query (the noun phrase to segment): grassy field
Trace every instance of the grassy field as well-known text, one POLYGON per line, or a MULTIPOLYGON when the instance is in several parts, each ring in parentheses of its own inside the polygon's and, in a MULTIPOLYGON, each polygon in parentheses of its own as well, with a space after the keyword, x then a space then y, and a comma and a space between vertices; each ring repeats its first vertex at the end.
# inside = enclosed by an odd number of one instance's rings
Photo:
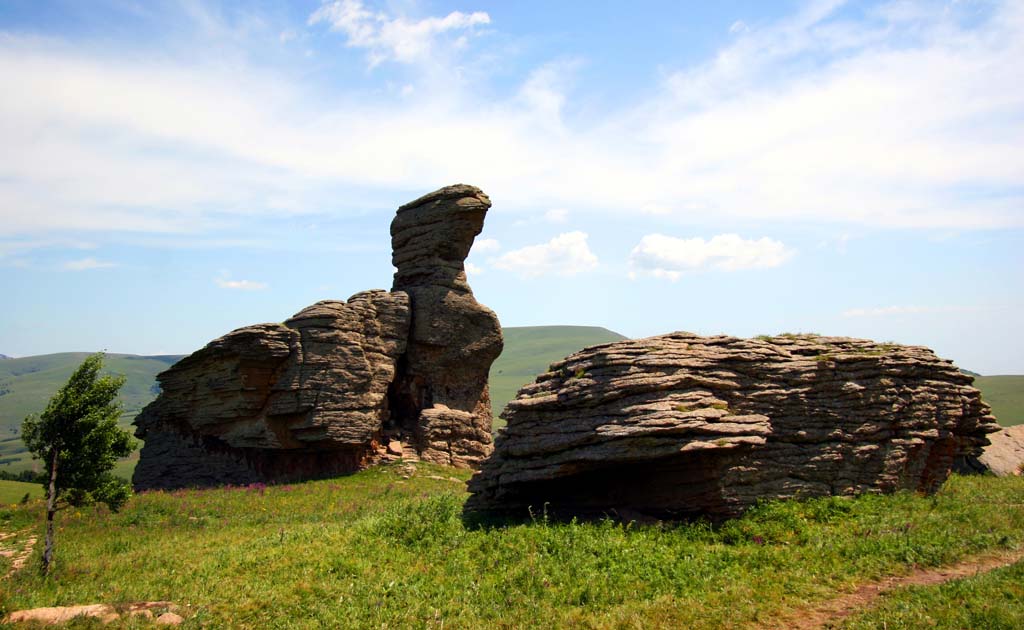
POLYGON ((1010 426, 1024 424, 1024 375, 1005 375, 1003 376, 984 376, 975 378, 975 386, 982 391, 983 399, 991 405, 995 414, 1001 425, 1010 426))
MULTIPOLYGON (((38 463, 31 460, 21 441, 19 433, 21 423, 28 414, 41 412, 49 399, 89 354, 85 353, 58 353, 0 361, 0 468, 12 472, 37 468, 38 463)), ((119 397, 125 409, 120 424, 126 429, 139 411, 155 397, 155 376, 181 357, 175 356, 143 356, 116 354, 108 354, 105 363, 106 371, 127 376, 119 397)), ((132 464, 127 469, 130 478, 132 464)))
MULTIPOLYGON (((465 472, 420 464, 413 469, 399 463, 336 479, 286 486, 147 493, 137 496, 117 515, 98 508, 60 514, 56 575, 44 580, 31 570, 19 572, 0 592, 0 609, 8 611, 32 607, 88 603, 169 600, 188 607, 188 627, 279 628, 291 627, 480 628, 568 627, 581 628, 723 628, 761 621, 829 597, 856 584, 921 566, 944 565, 985 550, 1019 548, 1024 544, 1024 478, 952 478, 934 498, 905 494, 767 504, 725 525, 634 526, 609 521, 557 523, 545 520, 540 509, 534 521, 498 526, 467 524, 462 517, 465 472)), ((41 503, 0 510, 0 530, 41 531, 41 503)))
POLYGON ((41 485, 37 483, 27 483, 15 481, 0 480, 0 506, 4 506, 19 502, 27 492, 31 498, 39 498, 44 496, 43 490, 41 485))
MULTIPOLYGON (((10 437, 20 425, 25 416, 42 411, 48 400, 89 354, 85 353, 60 353, 0 361, 0 437, 10 437)), ((181 357, 173 356, 163 356, 153 357, 117 354, 108 354, 105 361, 105 371, 126 376, 126 382, 121 391, 120 399, 127 415, 133 416, 154 397, 155 374, 166 369, 181 357)))
MULTIPOLYGON (((494 414, 496 420, 507 402, 512 399, 522 386, 533 381, 539 373, 545 372, 550 364, 588 346, 626 339, 622 335, 599 327, 569 326, 541 326, 537 327, 504 327, 505 349, 492 366, 489 377, 490 389, 494 414)), ((497 422, 495 428, 503 426, 504 422, 497 422)))
POLYGON ((844 630, 874 630, 880 628, 891 630, 922 628, 941 630, 981 629, 992 630, 1018 630, 1024 627, 1024 561, 1011 566, 974 577, 949 582, 940 586, 914 587, 900 590, 885 596, 880 604, 871 610, 849 619, 840 627, 844 630))

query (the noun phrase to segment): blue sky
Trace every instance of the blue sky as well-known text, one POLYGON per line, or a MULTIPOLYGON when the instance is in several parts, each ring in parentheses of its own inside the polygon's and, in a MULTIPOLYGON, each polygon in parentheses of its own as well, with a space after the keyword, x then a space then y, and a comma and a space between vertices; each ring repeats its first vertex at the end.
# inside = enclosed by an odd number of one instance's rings
POLYGON ((495 203, 467 267, 475 293, 508 325, 588 324, 639 337, 678 330, 742 335, 806 331, 927 345, 962 366, 988 374, 1024 372, 1024 274, 1024 2, 637 2, 359 2, 69 1, 9 0, 0 5, 0 295, 0 353, 17 356, 75 350, 185 354, 239 325, 282 320, 314 301, 390 285, 389 224, 396 206, 443 185, 460 182, 481 186, 495 203))

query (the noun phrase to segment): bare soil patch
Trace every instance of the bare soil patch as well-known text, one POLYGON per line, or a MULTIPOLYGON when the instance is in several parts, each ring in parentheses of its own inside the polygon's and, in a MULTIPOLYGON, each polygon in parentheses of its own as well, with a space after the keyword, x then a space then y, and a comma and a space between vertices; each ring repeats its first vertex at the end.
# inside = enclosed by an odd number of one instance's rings
POLYGON ((783 617, 756 627, 776 630, 817 630, 837 627, 847 617, 872 607, 882 595, 895 589, 913 586, 932 586, 983 573, 1014 564, 1024 559, 1024 550, 1015 550, 976 556, 950 566, 915 570, 907 575, 890 577, 858 587, 855 591, 824 602, 815 607, 788 613, 783 617))

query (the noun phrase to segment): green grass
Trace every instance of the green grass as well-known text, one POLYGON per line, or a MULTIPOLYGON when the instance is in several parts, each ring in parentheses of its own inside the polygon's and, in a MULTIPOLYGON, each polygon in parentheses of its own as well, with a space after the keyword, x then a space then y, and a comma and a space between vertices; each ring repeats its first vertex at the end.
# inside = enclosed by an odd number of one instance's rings
POLYGON ((864 630, 882 628, 893 630, 920 628, 956 630, 968 628, 978 630, 1018 630, 1024 627, 1024 561, 1014 565, 977 576, 953 581, 937 586, 904 588, 886 595, 879 604, 871 610, 848 619, 841 627, 846 630, 864 630))
MULTIPOLYGON (((703 523, 661 527, 625 525, 610 521, 557 523, 542 518, 499 527, 468 527, 462 519, 463 485, 448 478, 466 478, 466 472, 419 464, 416 473, 406 479, 400 466, 381 467, 342 478, 280 487, 146 493, 134 498, 120 514, 94 509, 60 514, 55 576, 44 580, 31 570, 21 571, 0 590, 0 610, 83 603, 170 600, 189 607, 189 626, 246 628, 323 627, 517 628, 521 627, 722 628, 758 621, 831 597, 857 583, 907 571, 912 567, 946 564, 986 550, 1024 546, 1024 478, 953 477, 938 495, 929 498, 908 493, 769 504, 716 528, 703 523)), ((41 503, 0 511, 0 530, 41 529, 41 503)))
POLYGON ((975 385, 982 393, 982 397, 992 408, 994 414, 1002 426, 1011 426, 1024 424, 1024 375, 1004 375, 1002 376, 983 376, 975 378, 975 385))
MULTIPOLYGON (((0 469, 15 473, 28 469, 38 470, 38 462, 33 462, 20 439, 20 425, 28 414, 41 412, 50 398, 90 353, 60 353, 5 360, 0 361, 0 469)), ((155 397, 155 376, 178 360, 180 356, 143 356, 119 354, 108 354, 105 363, 105 371, 127 376, 119 398, 125 409, 119 424, 124 428, 130 428, 130 424, 139 411, 155 397)), ((126 472, 129 479, 134 465, 125 463, 119 467, 118 474, 126 472)))
POLYGON ((512 400, 521 387, 534 381, 536 376, 546 371, 550 364, 586 347, 625 339, 623 335, 598 327, 572 326, 539 326, 535 327, 509 327, 503 329, 505 344, 504 353, 493 363, 489 377, 490 389, 496 429, 505 424, 498 418, 508 401, 512 400))
POLYGON ((15 481, 0 480, 0 506, 10 505, 19 502, 27 492, 31 498, 40 498, 44 496, 43 490, 41 485, 37 483, 27 483, 15 481))
MULTIPOLYGON (((13 437, 25 416, 42 411, 49 399, 90 353, 60 353, 5 360, 0 361, 0 438, 13 437)), ((156 356, 152 357, 120 354, 108 354, 105 363, 106 372, 126 375, 126 383, 122 389, 120 399, 127 415, 133 416, 154 398, 155 375, 171 366, 180 356, 156 356)))

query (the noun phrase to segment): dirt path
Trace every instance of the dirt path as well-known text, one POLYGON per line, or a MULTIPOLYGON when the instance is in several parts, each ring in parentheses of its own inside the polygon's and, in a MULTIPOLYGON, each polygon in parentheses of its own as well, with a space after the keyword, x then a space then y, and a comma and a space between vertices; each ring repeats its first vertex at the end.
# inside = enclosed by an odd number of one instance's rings
POLYGON ((0 556, 12 558, 12 563, 10 568, 6 575, 2 576, 4 579, 9 577, 24 566, 30 557, 37 540, 35 536, 30 535, 25 538, 19 550, 17 542, 18 535, 27 533, 25 532, 16 532, 10 533, 0 532, 0 556))
POLYGON ((775 630, 822 630, 835 627, 848 617, 872 607, 882 595, 894 589, 911 586, 930 586, 983 573, 1013 564, 1024 559, 1024 550, 1007 552, 989 553, 967 559, 957 564, 939 568, 918 569, 907 575, 888 578, 861 586, 855 591, 824 602, 813 608, 787 613, 785 617, 756 627, 775 630))

